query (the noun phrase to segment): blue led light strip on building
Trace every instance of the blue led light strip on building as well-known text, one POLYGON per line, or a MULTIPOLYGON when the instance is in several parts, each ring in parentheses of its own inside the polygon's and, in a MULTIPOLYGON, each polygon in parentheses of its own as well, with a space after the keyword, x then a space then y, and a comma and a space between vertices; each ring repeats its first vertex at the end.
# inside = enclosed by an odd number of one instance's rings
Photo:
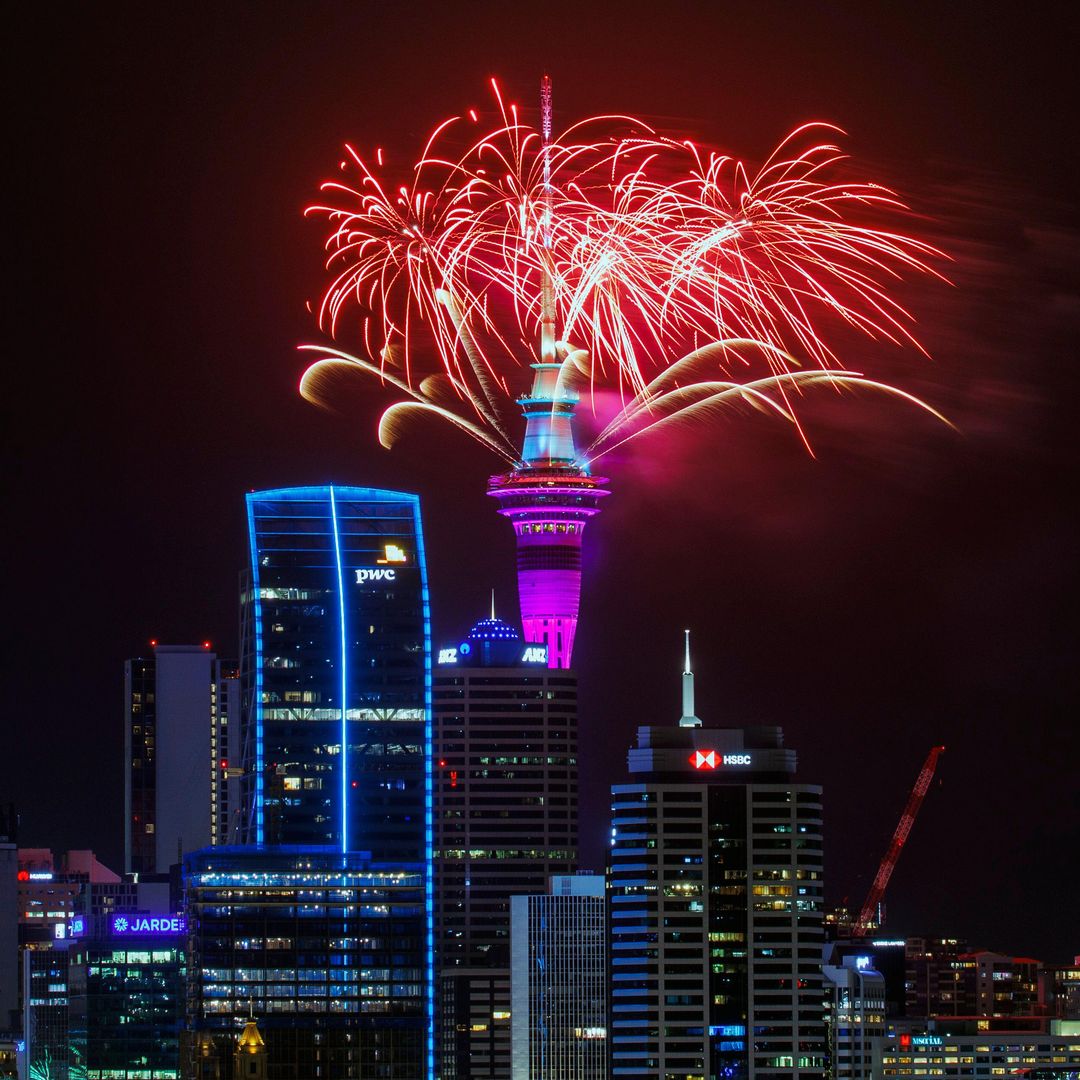
POLYGON ((254 492, 246 498, 252 574, 252 582, 254 613, 254 701, 252 705, 255 730, 256 764, 255 804, 253 808, 255 820, 256 843, 264 844, 264 800, 262 679, 263 671, 262 605, 258 562, 254 507, 254 492))
POLYGON ((433 756, 432 689, 431 614, 423 531, 418 496, 412 496, 418 562, 421 578, 423 613, 425 682, 424 699, 425 731, 425 860, 427 1012, 427 1079, 434 1080, 434 1017, 435 1013, 434 944, 433 819, 433 756))
POLYGON ((344 587, 339 530, 334 489, 332 484, 329 488, 331 518, 333 530, 339 610, 341 685, 341 744, 340 748, 341 792, 341 844, 343 853, 348 852, 348 824, 347 799, 348 785, 347 762, 347 664, 344 587))

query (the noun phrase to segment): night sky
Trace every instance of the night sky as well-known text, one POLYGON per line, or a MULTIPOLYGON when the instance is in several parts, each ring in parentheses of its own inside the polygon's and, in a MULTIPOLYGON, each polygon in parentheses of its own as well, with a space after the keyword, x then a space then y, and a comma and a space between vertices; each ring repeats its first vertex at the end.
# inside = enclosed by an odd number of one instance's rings
POLYGON ((631 112, 756 162, 805 119, 840 123, 860 168, 901 191, 915 212, 906 227, 948 251, 951 285, 919 280, 900 289, 933 359, 838 335, 849 363, 923 397, 953 419, 957 434, 912 409, 867 398, 807 401, 801 410, 816 458, 784 427, 742 415, 639 448, 607 467, 614 493, 586 534, 588 569, 576 656, 581 683, 581 819, 584 865, 602 866, 608 785, 621 780, 636 725, 677 722, 682 627, 692 627, 700 715, 707 725, 782 724, 804 780, 826 785, 828 899, 861 903, 929 746, 949 747, 888 892, 889 933, 965 936, 973 945, 1060 961, 1080 953, 1076 586, 1077 536, 1069 516, 1078 463, 1073 385, 1080 332, 1073 32, 1048 6, 963 4, 680 4, 253 4, 58 8, 13 27, 16 126, 7 145, 15 237, 6 305, 14 339, 7 359, 9 555, 5 654, 11 665, 0 796, 18 803, 23 846, 92 847, 114 867, 122 860, 122 663, 149 643, 211 640, 221 656, 237 651, 237 575, 246 555, 242 495, 247 489, 331 481, 416 490, 423 497, 437 643, 457 640, 497 593, 500 613, 515 616, 512 534, 483 490, 498 461, 448 431, 416 429, 388 453, 374 439, 381 395, 356 395, 344 416, 320 411, 298 398, 299 342, 320 340, 305 305, 322 290, 322 224, 301 217, 348 139, 406 164, 438 120, 471 106, 490 110, 489 77, 530 108, 545 69, 554 77, 556 125, 598 112, 631 112))

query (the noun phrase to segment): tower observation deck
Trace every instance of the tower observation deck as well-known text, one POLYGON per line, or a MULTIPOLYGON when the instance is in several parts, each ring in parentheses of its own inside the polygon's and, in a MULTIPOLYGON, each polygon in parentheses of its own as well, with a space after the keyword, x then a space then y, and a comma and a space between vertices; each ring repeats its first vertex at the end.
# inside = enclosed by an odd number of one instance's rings
POLYGON ((580 602, 583 532, 587 520, 600 511, 600 499, 610 493, 603 488, 607 478, 593 476, 577 457, 572 424, 578 395, 560 385, 561 363, 534 363, 534 381, 530 395, 518 400, 527 421, 521 463, 509 472, 491 477, 488 493, 499 501, 499 513, 510 519, 516 535, 519 596, 524 639, 547 645, 549 667, 570 668, 580 602))

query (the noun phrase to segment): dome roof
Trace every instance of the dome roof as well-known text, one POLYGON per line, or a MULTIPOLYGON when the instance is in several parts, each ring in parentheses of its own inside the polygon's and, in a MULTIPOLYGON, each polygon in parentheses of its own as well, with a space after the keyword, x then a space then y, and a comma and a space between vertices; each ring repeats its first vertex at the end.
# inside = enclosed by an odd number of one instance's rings
POLYGON ((521 633, 512 626, 497 618, 484 618, 475 624, 467 635, 466 640, 471 643, 477 643, 487 641, 521 641, 521 633))

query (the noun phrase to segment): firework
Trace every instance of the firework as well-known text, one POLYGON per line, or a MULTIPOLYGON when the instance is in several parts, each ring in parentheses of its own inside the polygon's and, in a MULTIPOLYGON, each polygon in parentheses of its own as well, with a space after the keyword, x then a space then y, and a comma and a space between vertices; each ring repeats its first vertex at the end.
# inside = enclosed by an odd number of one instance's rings
POLYGON ((322 185, 323 200, 306 211, 327 221, 327 286, 318 307, 319 326, 330 336, 360 340, 356 352, 325 345, 300 346, 317 356, 302 378, 300 391, 311 400, 326 401, 331 371, 360 370, 399 394, 379 420, 379 440, 389 447, 410 418, 434 416, 449 422, 503 458, 511 472, 492 479, 491 491, 518 532, 523 615, 527 640, 545 640, 558 663, 568 663, 577 613, 581 531, 604 492, 591 467, 615 448, 659 429, 744 402, 800 428, 794 401, 809 388, 864 386, 924 404, 841 364, 821 327, 843 323, 869 336, 919 348, 909 314, 889 292, 904 273, 935 274, 929 262, 940 253, 916 239, 859 221, 904 208, 893 193, 876 183, 846 179, 834 125, 806 124, 787 137, 759 169, 686 140, 670 140, 633 116, 601 116, 579 122, 556 137, 551 128, 550 82, 544 79, 540 130, 527 123, 493 83, 497 123, 485 130, 475 110, 437 126, 404 186, 385 180, 381 150, 371 160, 348 146, 341 179, 322 185), (574 407, 600 386, 615 388, 620 407, 586 447, 575 444, 574 407), (578 575, 564 581, 527 575, 525 563, 578 575), (538 538, 578 551, 577 560, 537 546, 538 538), (525 438, 515 438, 520 411, 525 414, 525 438))

